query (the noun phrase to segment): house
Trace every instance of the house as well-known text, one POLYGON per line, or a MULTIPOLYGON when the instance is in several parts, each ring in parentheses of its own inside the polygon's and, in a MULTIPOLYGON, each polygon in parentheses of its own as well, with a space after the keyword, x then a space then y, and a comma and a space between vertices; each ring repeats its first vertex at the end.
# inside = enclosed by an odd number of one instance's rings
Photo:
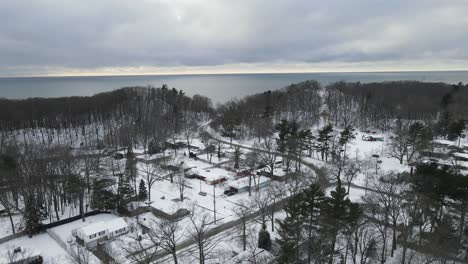
POLYGON ((468 161, 468 153, 467 153, 455 152, 457 153, 453 153, 453 155, 456 160, 463 161, 468 161))
POLYGON ((198 179, 202 180, 206 182, 211 185, 215 185, 226 181, 230 176, 230 172, 227 171, 223 169, 217 168, 203 169, 199 169, 193 168, 188 171, 185 174, 187 178, 198 179))
POLYGON ((384 137, 383 136, 371 135, 362 135, 362 140, 365 141, 384 141, 384 137))
POLYGON ((76 236, 78 241, 87 247, 92 248, 96 246, 98 242, 105 240, 114 238, 129 232, 129 228, 127 222, 122 218, 118 218, 107 222, 97 222, 77 229, 71 232, 76 236))
MULTIPOLYGON (((229 185, 229 190, 235 193, 240 193, 249 191, 249 177, 244 177, 231 182, 229 185)), ((258 186, 259 189, 267 186, 270 184, 271 180, 270 178, 263 176, 259 176, 257 177, 252 177, 251 182, 251 184, 252 188, 256 188, 258 186)))
POLYGON ((279 166, 278 167, 274 166, 276 167, 273 170, 273 175, 271 175, 271 171, 269 169, 265 168, 260 169, 256 171, 256 174, 270 178, 272 180, 279 181, 283 181, 287 180, 288 177, 293 175, 292 171, 291 170, 287 176, 286 172, 287 171, 283 168, 279 166))

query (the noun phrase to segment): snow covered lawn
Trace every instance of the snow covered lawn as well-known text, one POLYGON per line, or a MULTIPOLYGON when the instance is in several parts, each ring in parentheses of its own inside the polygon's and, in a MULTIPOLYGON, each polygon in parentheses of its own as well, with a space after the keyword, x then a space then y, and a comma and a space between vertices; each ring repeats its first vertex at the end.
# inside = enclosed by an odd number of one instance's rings
MULTIPOLYGON (((4 216, 0 217, 0 238, 1 238, 12 235, 13 233, 11 227, 11 225, 10 220, 8 216, 4 216)), ((13 217, 12 216, 15 227, 15 231, 18 232, 22 231, 22 216, 20 215, 15 215, 13 217)))
POLYGON ((22 251, 29 252, 34 252, 39 251, 44 259, 44 263, 69 263, 69 254, 65 250, 61 248, 59 244, 47 234, 41 234, 32 237, 32 238, 25 236, 0 244, 0 252, 4 252, 12 250, 17 247, 21 247, 22 251))

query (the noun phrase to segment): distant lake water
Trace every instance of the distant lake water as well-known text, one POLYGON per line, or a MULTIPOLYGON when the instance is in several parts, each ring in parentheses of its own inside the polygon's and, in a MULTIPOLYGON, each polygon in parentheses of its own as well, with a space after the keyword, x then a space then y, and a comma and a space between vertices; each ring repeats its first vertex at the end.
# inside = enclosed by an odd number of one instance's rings
POLYGON ((182 90, 189 95, 200 94, 211 98, 214 103, 221 103, 236 98, 269 90, 279 89, 291 84, 307 80, 316 80, 324 85, 338 81, 359 81, 363 83, 384 81, 411 80, 430 82, 443 82, 455 84, 460 82, 468 83, 468 71, 451 71, 449 72, 396 72, 374 73, 315 73, 271 74, 231 74, 209 75, 169 75, 147 76, 112 76, 90 77, 39 77, 17 78, 0 78, 0 97, 9 98, 80 96, 87 96, 128 86, 145 86, 149 85, 159 87, 163 84, 182 90))

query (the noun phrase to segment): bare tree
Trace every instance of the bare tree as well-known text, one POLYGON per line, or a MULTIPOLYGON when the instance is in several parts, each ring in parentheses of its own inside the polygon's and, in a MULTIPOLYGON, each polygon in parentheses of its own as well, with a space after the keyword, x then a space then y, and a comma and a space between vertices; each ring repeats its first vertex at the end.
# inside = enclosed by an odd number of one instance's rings
POLYGON ((252 182, 252 177, 255 177, 256 173, 255 172, 259 165, 259 153, 255 150, 252 151, 246 154, 246 157, 241 164, 241 169, 242 167, 243 171, 248 173, 249 181, 249 196, 251 196, 252 182))
POLYGON ((126 258, 137 264, 150 264, 154 263, 154 259, 159 252, 161 243, 159 237, 155 234, 157 234, 158 230, 151 230, 145 234, 143 234, 136 232, 129 234, 129 239, 121 240, 120 239, 119 244, 123 251, 126 255, 126 258))
POLYGON ((19 247, 17 248, 9 246, 4 252, 2 252, 3 255, 4 256, 0 255, 0 260, 4 261, 8 261, 8 263, 29 263, 30 260, 28 260, 32 257, 32 253, 30 250, 19 247))
POLYGON ((164 172, 159 165, 147 160, 144 165, 145 179, 147 184, 148 192, 148 202, 151 203, 151 189, 155 182, 161 180, 164 172))
POLYGON ((279 210, 278 202, 285 198, 285 190, 280 182, 275 181, 270 184, 267 191, 269 196, 269 207, 268 211, 270 212, 270 216, 269 216, 271 223, 271 229, 273 233, 275 230, 275 213, 278 208, 279 210))
POLYGON ((376 249, 378 238, 373 226, 366 221, 359 224, 349 236, 348 239, 348 243, 351 253, 353 264, 366 264, 371 262, 377 255, 376 249), (358 262, 358 255, 360 258, 358 262))
POLYGON ((247 247, 247 222, 249 218, 249 216, 252 212, 250 206, 246 204, 242 201, 239 206, 235 209, 234 214, 235 212, 236 217, 238 217, 240 221, 241 237, 242 239, 243 251, 245 251, 247 247))
POLYGON ((11 194, 9 191, 1 190, 0 191, 0 204, 6 212, 9 218, 12 232, 14 234, 16 233, 15 226, 13 219, 13 211, 15 207, 12 200, 11 199, 11 194))
POLYGON ((216 148, 217 147, 213 144, 215 143, 211 138, 210 134, 208 132, 204 131, 202 131, 201 133, 200 131, 200 136, 204 145, 207 157, 207 161, 208 159, 211 165, 213 153, 215 152, 216 148))
POLYGON ((189 218, 192 226, 188 230, 190 238, 196 245, 196 254, 193 254, 200 264, 205 264, 207 260, 213 257, 212 255, 215 249, 222 239, 221 236, 211 235, 209 234, 209 230, 212 224, 212 220, 209 214, 197 212, 193 206, 192 213, 189 218))
POLYGON ((358 161, 350 161, 352 162, 347 162, 344 169, 344 174, 347 185, 347 194, 349 195, 350 188, 352 183, 355 178, 361 171, 361 163, 358 161))
POLYGON ((246 263, 257 264, 266 264, 270 263, 274 260, 274 256, 270 253, 267 251, 263 249, 258 247, 258 233, 255 229, 251 228, 248 232, 247 239, 247 249, 243 251, 247 251, 248 255, 247 256, 244 260, 246 263))
POLYGON ((176 174, 175 172, 175 183, 177 186, 179 190, 179 196, 182 203, 184 200, 184 191, 186 186, 187 180, 187 179, 185 176, 185 172, 183 167, 183 163, 182 161, 179 165, 179 170, 176 174))
POLYGON ((192 140, 195 135, 197 132, 197 124, 194 120, 190 120, 190 121, 185 122, 182 128, 182 132, 187 144, 188 155, 191 151, 191 146, 192 140))
POLYGON ((406 124, 402 121, 399 118, 396 122, 396 126, 394 132, 394 136, 389 140, 388 145, 387 151, 389 156, 398 159, 401 165, 402 164, 404 160, 405 155, 407 154, 408 148, 408 143, 407 141, 408 133, 406 124))
POLYGON ((93 256, 91 252, 86 249, 85 247, 78 245, 71 247, 69 251, 69 261, 74 264, 87 264, 91 263, 92 259, 93 256))
POLYGON ((255 209, 260 215, 261 225, 266 225, 267 218, 270 216, 268 209, 269 204, 271 201, 271 197, 268 193, 267 191, 261 191, 257 190, 255 193, 252 201, 250 207, 255 209))
MULTIPOLYGON (((275 165, 277 157, 277 146, 275 138, 271 137, 265 137, 264 136, 263 141, 258 147, 259 148, 263 150, 260 154, 260 163, 264 164, 269 170, 270 175, 272 176, 274 172, 275 165)), ((253 147, 257 148, 257 146, 253 147)))
POLYGON ((179 221, 159 220, 156 225, 158 230, 156 234, 160 241, 160 247, 172 256, 174 264, 178 264, 177 249, 177 245, 182 237, 181 230, 181 226, 179 225, 179 221))

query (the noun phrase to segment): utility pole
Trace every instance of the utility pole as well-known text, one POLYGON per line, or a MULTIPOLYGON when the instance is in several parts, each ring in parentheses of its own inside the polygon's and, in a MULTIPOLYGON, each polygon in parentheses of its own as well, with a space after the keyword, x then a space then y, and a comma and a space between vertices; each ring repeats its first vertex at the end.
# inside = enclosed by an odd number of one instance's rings
POLYGON ((216 225, 216 204, 215 189, 215 184, 213 184, 213 197, 214 213, 214 222, 216 225))

